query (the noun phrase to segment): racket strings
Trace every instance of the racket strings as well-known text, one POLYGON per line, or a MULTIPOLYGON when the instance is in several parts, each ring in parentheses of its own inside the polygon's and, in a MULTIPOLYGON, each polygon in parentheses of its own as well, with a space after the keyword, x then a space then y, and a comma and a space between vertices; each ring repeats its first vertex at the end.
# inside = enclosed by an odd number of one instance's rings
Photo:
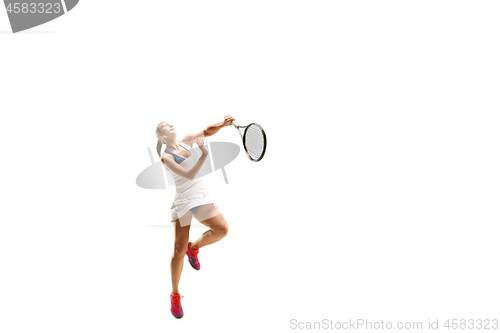
POLYGON ((265 145, 265 140, 264 135, 262 131, 258 126, 254 125, 250 125, 247 129, 245 135, 245 139, 244 144, 246 149, 248 153, 254 160, 258 160, 262 155, 264 151, 265 145))

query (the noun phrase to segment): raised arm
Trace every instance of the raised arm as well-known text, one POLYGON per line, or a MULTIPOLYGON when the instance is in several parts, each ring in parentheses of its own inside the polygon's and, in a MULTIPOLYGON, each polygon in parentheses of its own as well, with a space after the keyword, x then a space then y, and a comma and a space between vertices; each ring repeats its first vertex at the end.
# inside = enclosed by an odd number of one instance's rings
POLYGON ((200 170, 206 159, 208 155, 208 151, 204 147, 204 138, 200 138, 196 141, 202 153, 202 155, 197 162, 192 168, 188 170, 182 167, 176 163, 174 158, 172 155, 164 153, 164 155, 161 159, 162 163, 164 167, 178 175, 189 180, 193 180, 196 176, 200 170))
POLYGON ((230 126, 232 122, 235 118, 231 116, 228 115, 224 117, 224 120, 218 123, 211 125, 207 127, 203 130, 198 132, 186 135, 181 141, 187 144, 192 147, 192 145, 197 139, 198 138, 202 137, 202 138, 211 136, 215 134, 222 128, 228 126, 230 126))

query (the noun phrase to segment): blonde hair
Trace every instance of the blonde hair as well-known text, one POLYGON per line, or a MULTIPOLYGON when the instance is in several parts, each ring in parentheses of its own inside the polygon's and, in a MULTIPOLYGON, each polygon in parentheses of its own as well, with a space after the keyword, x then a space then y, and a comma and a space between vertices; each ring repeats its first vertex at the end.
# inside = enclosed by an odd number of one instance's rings
POLYGON ((159 156, 161 157, 161 149, 164 143, 162 138, 158 136, 159 132, 159 126, 164 122, 162 122, 158 124, 156 129, 157 143, 156 149, 159 156))

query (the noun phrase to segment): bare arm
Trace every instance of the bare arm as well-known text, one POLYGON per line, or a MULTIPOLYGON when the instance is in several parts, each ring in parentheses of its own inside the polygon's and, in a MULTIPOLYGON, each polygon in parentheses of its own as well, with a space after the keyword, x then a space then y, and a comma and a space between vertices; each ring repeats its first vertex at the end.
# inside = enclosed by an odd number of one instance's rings
POLYGON ((193 180, 196 176, 200 170, 206 159, 208 155, 208 151, 203 147, 204 141, 201 137, 196 141, 202 153, 202 155, 197 162, 191 169, 187 170, 176 163, 173 156, 165 153, 165 156, 161 158, 164 167, 178 175, 189 180, 193 180))
POLYGON ((232 122, 235 118, 231 116, 225 116, 224 120, 220 122, 210 125, 203 130, 198 132, 186 135, 181 141, 189 145, 190 146, 200 137, 206 137, 211 136, 215 134, 222 128, 228 126, 230 126, 232 122))

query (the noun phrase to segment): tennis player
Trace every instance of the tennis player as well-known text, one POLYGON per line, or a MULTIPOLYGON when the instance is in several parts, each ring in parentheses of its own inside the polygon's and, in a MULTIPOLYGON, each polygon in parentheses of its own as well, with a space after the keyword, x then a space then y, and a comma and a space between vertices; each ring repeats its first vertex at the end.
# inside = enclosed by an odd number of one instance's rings
POLYGON ((178 287, 183 267, 184 255, 188 255, 188 261, 195 270, 200 270, 200 263, 198 259, 199 249, 205 246, 217 242, 228 234, 228 224, 218 209, 216 203, 210 195, 201 177, 196 177, 207 157, 208 153, 204 146, 204 138, 215 134, 222 128, 230 125, 235 118, 226 115, 223 121, 207 127, 203 130, 195 133, 186 135, 182 140, 177 141, 177 132, 173 125, 166 121, 160 123, 156 128, 157 144, 157 151, 166 170, 172 174, 176 188, 176 193, 171 208, 171 219, 175 229, 175 240, 174 253, 171 260, 172 291, 170 296, 171 304, 171 312, 174 317, 181 318, 184 314, 180 299, 182 297, 179 293, 178 287), (189 243, 189 233, 191 222, 193 216, 201 223, 210 228, 194 241, 189 243), (199 149, 191 149, 196 141, 199 149), (166 149, 162 152, 162 146, 166 144, 166 149))

